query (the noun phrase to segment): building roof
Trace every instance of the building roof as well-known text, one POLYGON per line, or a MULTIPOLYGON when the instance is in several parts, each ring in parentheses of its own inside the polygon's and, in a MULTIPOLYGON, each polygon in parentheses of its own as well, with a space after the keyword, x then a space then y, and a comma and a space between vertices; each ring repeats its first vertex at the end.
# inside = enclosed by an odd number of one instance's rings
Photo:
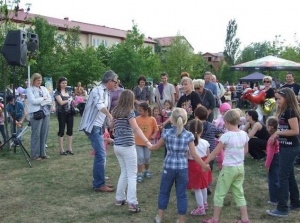
MULTIPOLYGON (((23 9, 19 10, 18 15, 12 18, 13 22, 24 23, 30 23, 25 21, 29 18, 41 17, 45 19, 46 19, 49 24, 57 27, 61 30, 65 30, 68 28, 79 27, 79 30, 83 33, 87 34, 91 34, 105 36, 118 38, 122 39, 126 39, 127 31, 119 29, 93 24, 85 23, 82 22, 69 20, 69 18, 60 19, 36 14, 29 13, 25 13, 23 9)), ((152 38, 149 37, 144 39, 145 42, 154 44, 157 42, 152 39, 152 38)))
MULTIPOLYGON (((163 47, 167 47, 170 46, 177 36, 173 36, 169 37, 160 37, 154 39, 163 47)), ((185 40, 190 46, 194 51, 194 48, 192 46, 184 36, 179 36, 184 39, 185 39, 185 40)))

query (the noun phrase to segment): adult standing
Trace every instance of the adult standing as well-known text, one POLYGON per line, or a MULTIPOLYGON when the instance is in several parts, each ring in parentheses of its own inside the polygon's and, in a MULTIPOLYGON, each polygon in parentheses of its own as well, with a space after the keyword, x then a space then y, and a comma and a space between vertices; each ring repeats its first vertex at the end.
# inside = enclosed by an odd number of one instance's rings
POLYGON ((59 129, 57 134, 58 136, 59 150, 59 154, 62 155, 68 155, 66 154, 74 155, 72 147, 72 141, 74 117, 73 114, 71 114, 70 110, 72 105, 70 104, 74 101, 72 97, 66 89, 67 85, 67 78, 63 77, 60 77, 57 83, 57 89, 54 95, 54 97, 56 102, 57 120, 58 118, 59 129), (65 126, 67 126, 67 131, 66 131, 68 146, 68 150, 64 152, 64 137, 63 139, 64 134, 65 126))
POLYGON ((48 135, 52 100, 48 90, 43 86, 41 86, 42 80, 42 75, 38 73, 34 73, 31 78, 31 86, 27 90, 28 111, 30 119, 31 129, 31 155, 34 160, 38 160, 50 158, 46 154, 45 147, 48 135), (34 113, 40 110, 43 111, 44 115, 41 119, 37 119, 34 117, 34 113))
POLYGON ((146 80, 145 76, 140 76, 138 79, 137 84, 138 82, 138 86, 134 87, 133 92, 135 96, 135 105, 137 105, 143 102, 145 102, 149 104, 150 100, 150 93, 149 89, 146 85, 146 80))
MULTIPOLYGON (((219 100, 219 104, 224 103, 225 101, 225 97, 223 100, 222 98, 224 95, 226 91, 225 91, 224 87, 221 83, 217 82, 217 80, 216 75, 211 75, 211 82, 215 84, 217 88, 217 96, 216 100, 219 100)), ((214 118, 218 118, 217 117, 219 113, 219 108, 215 107, 213 113, 214 111, 214 118)))
POLYGON ((285 77, 286 81, 285 83, 281 88, 287 87, 293 90, 294 93, 297 98, 297 101, 300 102, 300 85, 296 83, 295 82, 294 78, 295 78, 294 74, 290 72, 288 72, 285 77))
POLYGON ((212 92, 215 97, 219 96, 217 94, 217 86, 211 81, 213 73, 212 75, 212 73, 207 71, 207 73, 206 71, 204 77, 205 83, 204 88, 208 89, 212 92))
POLYGON ((300 108, 292 90, 289 88, 281 88, 276 94, 277 101, 278 107, 277 111, 278 123, 278 130, 270 138, 271 142, 273 142, 278 138, 280 150, 279 151, 279 192, 278 203, 276 209, 272 210, 267 210, 267 214, 277 217, 287 217, 289 212, 293 210, 299 210, 300 207, 299 192, 297 181, 295 177, 294 168, 294 164, 296 157, 299 153, 300 150, 299 133, 300 108), (289 198, 290 200, 289 204, 288 202, 289 198))
POLYGON ((103 136, 104 132, 104 125, 106 117, 111 124, 112 120, 112 116, 109 112, 110 104, 110 96, 109 91, 113 90, 113 89, 118 81, 118 75, 114 71, 110 70, 104 73, 101 84, 93 89, 90 93, 81 121, 80 125, 79 130, 83 130, 88 137, 95 152, 93 168, 93 187, 95 191, 102 192, 113 192, 114 190, 111 185, 105 185, 105 165, 106 155, 103 136))
POLYGON ((199 106, 201 106, 201 102, 200 97, 194 90, 192 79, 188 77, 183 77, 181 81, 182 91, 183 89, 184 94, 180 97, 178 101, 177 106, 178 107, 184 108, 187 112, 188 116, 188 120, 189 120, 193 119, 194 115, 193 114, 194 110, 199 106))
POLYGON ((161 82, 156 89, 155 95, 157 104, 161 112, 162 108, 163 110, 163 105, 166 100, 170 100, 174 106, 175 100, 175 89, 173 84, 169 83, 168 82, 168 74, 166 73, 162 73, 161 76, 161 82))
POLYGON ((121 94, 124 90, 123 86, 121 84, 119 79, 117 83, 116 83, 114 87, 110 92, 111 104, 110 108, 110 112, 117 106, 118 102, 119 99, 121 94))
POLYGON ((248 137, 250 138, 248 143, 249 153, 254 159, 262 159, 266 157, 266 153, 265 152, 268 140, 270 135, 269 134, 265 125, 258 121, 258 113, 254 110, 248 110, 246 114, 246 120, 247 122, 243 130, 248 133, 248 137))
MULTIPOLYGON (((272 81, 272 77, 270 76, 264 76, 262 81, 263 81, 264 86, 261 90, 265 91, 266 94, 265 99, 275 98, 275 92, 273 88, 271 88, 272 81)), ((262 105, 258 105, 257 107, 257 111, 259 116, 258 120, 261 122, 265 123, 266 119, 271 115, 272 115, 272 112, 269 113, 271 114, 266 114, 263 112, 262 105)))
POLYGON ((204 87, 205 83, 206 82, 202 79, 196 79, 198 80, 193 80, 193 84, 194 86, 195 92, 199 94, 200 98, 201 105, 205 107, 208 110, 208 114, 207 121, 212 122, 214 117, 213 111, 216 105, 215 98, 212 92, 204 87))

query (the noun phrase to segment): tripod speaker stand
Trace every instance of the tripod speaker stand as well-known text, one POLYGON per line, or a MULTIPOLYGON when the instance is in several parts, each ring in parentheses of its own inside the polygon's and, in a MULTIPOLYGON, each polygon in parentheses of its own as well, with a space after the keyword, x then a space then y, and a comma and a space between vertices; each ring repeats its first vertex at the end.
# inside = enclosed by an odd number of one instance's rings
MULTIPOLYGON (((14 153, 16 153, 16 147, 19 146, 29 166, 32 167, 32 166, 29 159, 30 157, 29 153, 27 151, 23 145, 20 139, 21 137, 25 132, 25 131, 28 127, 28 126, 18 135, 17 136, 16 129, 16 122, 17 104, 15 92, 15 83, 13 85, 13 106, 13 115, 11 115, 13 119, 11 125, 12 123, 13 129, 13 133, 11 137, 1 146, 3 146, 8 143, 12 140, 14 148, 14 153)), ((13 71, 14 82, 16 82, 15 80, 18 78, 15 77, 15 66, 13 66, 13 71)))

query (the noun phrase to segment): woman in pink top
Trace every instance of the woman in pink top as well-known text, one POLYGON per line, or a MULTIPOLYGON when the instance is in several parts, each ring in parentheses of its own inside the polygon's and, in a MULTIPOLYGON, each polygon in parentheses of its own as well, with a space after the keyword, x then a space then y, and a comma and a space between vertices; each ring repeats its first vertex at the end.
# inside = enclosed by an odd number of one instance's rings
MULTIPOLYGON (((269 199, 268 204, 273 205, 277 205, 278 201, 279 187, 279 142, 277 138, 273 143, 270 138, 267 142, 266 152, 267 154, 265 163, 265 167, 268 174, 269 199)), ((268 131, 271 135, 275 133, 277 131, 278 121, 276 117, 269 117, 266 122, 267 129, 268 131)))

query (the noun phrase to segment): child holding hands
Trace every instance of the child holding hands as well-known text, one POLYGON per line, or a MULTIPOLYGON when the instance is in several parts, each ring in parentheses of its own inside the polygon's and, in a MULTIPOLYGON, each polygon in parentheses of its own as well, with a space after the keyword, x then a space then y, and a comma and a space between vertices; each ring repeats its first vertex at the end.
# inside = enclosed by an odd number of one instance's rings
POLYGON ((203 223, 219 223, 221 212, 225 197, 230 189, 231 189, 237 205, 240 209, 241 216, 241 220, 237 220, 236 223, 250 223, 247 210, 246 201, 244 195, 243 185, 245 173, 244 170, 244 159, 245 155, 248 151, 248 142, 249 138, 246 132, 239 130, 238 125, 240 121, 240 117, 236 110, 228 110, 224 115, 224 119, 225 127, 228 131, 219 138, 219 142, 215 149, 211 153, 206 160, 205 163, 208 163, 212 160, 225 148, 223 166, 218 178, 214 196, 214 208, 213 217, 210 219, 203 220, 203 223))
POLYGON ((162 136, 158 143, 149 148, 152 150, 156 150, 160 148, 165 145, 167 152, 164 162, 164 168, 161 179, 159 196, 158 199, 158 207, 159 209, 158 214, 155 219, 155 223, 161 223, 163 218, 164 212, 168 205, 170 196, 171 189, 174 183, 176 184, 176 188, 177 206, 179 217, 178 223, 184 223, 187 210, 187 199, 186 190, 188 182, 188 164, 186 156, 187 150, 195 161, 203 167, 203 169, 208 170, 209 166, 204 164, 202 160, 197 154, 195 150, 194 137, 192 133, 183 128, 187 121, 187 113, 184 109, 180 108, 175 108, 172 113, 170 119, 173 126, 169 129, 165 129, 162 134, 162 136))

